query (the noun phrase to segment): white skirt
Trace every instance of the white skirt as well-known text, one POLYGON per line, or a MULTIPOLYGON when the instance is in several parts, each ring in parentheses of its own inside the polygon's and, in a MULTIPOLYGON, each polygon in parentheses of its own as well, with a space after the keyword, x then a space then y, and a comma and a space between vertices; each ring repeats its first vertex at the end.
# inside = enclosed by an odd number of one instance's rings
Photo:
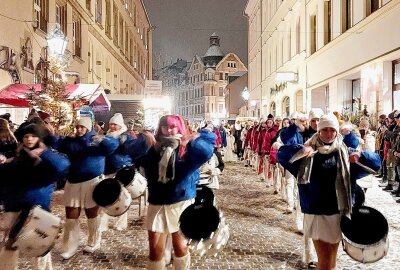
POLYGON ((64 207, 72 207, 89 209, 97 206, 92 197, 93 191, 96 185, 101 181, 100 177, 96 177, 90 180, 80 183, 71 183, 67 180, 64 190, 64 207))
POLYGON ((187 207, 191 205, 194 201, 193 199, 189 200, 183 201, 173 204, 169 205, 157 205, 149 204, 147 212, 146 220, 146 224, 147 230, 154 232, 163 233, 174 233, 180 230, 179 225, 179 219, 181 214, 187 207))
POLYGON ((339 242, 342 238, 342 234, 340 226, 340 214, 328 215, 320 215, 304 214, 304 235, 306 239, 310 238, 314 240, 320 240, 328 243, 335 244, 339 242))

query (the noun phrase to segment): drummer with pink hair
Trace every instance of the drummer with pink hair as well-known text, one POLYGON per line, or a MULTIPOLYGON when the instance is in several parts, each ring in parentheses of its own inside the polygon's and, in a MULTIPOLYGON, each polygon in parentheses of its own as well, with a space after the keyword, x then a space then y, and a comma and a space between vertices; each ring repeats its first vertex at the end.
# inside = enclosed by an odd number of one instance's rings
POLYGON ((174 252, 173 262, 176 269, 190 269, 190 255, 185 237, 179 231, 179 219, 181 214, 188 206, 192 204, 196 195, 196 185, 199 179, 199 167, 212 157, 216 134, 204 129, 197 133, 189 134, 180 115, 165 115, 160 119, 155 138, 150 133, 140 134, 136 140, 128 142, 127 151, 133 156, 135 163, 141 167, 148 182, 148 199, 149 203, 146 226, 148 231, 149 249, 149 260, 146 269, 153 270, 166 269, 166 263, 163 257, 164 253, 167 235, 171 233, 174 252), (146 153, 141 155, 145 146, 144 141, 152 144, 146 153))

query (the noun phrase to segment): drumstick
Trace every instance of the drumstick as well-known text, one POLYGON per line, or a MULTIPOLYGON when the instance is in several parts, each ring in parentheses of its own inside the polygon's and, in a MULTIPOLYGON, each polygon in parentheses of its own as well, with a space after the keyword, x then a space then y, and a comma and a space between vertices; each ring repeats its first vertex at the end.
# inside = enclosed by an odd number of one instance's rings
POLYGON ((362 168, 362 169, 371 174, 376 174, 378 173, 374 170, 364 165, 358 161, 354 163, 358 165, 362 168))

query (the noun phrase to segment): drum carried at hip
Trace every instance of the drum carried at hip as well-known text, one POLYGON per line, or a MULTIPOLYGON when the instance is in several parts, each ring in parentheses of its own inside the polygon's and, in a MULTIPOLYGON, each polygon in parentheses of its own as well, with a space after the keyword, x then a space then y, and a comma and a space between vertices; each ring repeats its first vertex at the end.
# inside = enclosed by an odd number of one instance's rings
POLYGON ((343 236, 342 242, 344 251, 352 258, 357 261, 363 263, 373 263, 383 258, 387 254, 389 247, 388 231, 389 229, 388 223, 385 217, 377 210, 373 208, 365 206, 361 206, 359 207, 353 208, 353 212, 351 216, 351 219, 345 216, 342 217, 340 224, 343 236))
POLYGON ((61 229, 61 219, 58 217, 38 206, 36 206, 30 210, 28 215, 24 217, 21 214, 10 231, 16 233, 12 247, 18 249, 24 256, 31 257, 38 257, 46 255, 53 247, 61 229))
POLYGON ((119 170, 117 173, 115 178, 128 190, 131 195, 132 199, 135 199, 139 197, 144 194, 145 191, 147 186, 147 180, 140 173, 135 170, 134 166, 128 166, 130 167, 125 167, 119 170))
POLYGON ((185 237, 189 239, 189 247, 192 252, 201 256, 206 254, 209 255, 216 255, 227 243, 230 235, 229 231, 229 227, 226 223, 222 213, 215 206, 215 198, 211 189, 206 186, 199 186, 197 190, 197 195, 194 203, 185 209, 180 216, 180 230, 185 237))

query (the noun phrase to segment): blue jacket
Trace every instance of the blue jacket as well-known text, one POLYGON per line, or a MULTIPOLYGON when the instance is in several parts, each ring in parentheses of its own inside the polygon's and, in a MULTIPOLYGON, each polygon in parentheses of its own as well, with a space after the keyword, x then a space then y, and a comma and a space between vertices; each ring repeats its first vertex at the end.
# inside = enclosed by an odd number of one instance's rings
POLYGON ((13 162, 0 165, 1 188, 4 192, 0 199, 4 204, 5 210, 14 212, 19 211, 28 210, 34 206, 38 205, 47 210, 49 210, 52 194, 55 188, 55 182, 64 177, 70 165, 68 158, 64 155, 49 149, 45 149, 40 156, 40 160, 37 164, 27 157, 15 158, 13 162))
MULTIPOLYGON (((201 130, 198 138, 189 142, 186 148, 186 153, 182 159, 177 157, 175 163, 175 178, 165 184, 158 181, 159 175, 158 164, 161 158, 160 156, 153 147, 148 150, 144 156, 143 151, 139 151, 138 147, 131 147, 128 151, 133 155, 133 159, 137 160, 137 165, 143 167, 148 183, 148 187, 149 195, 148 199, 149 203, 156 205, 162 205, 171 204, 186 200, 193 199, 196 195, 196 185, 199 179, 199 169, 206 161, 210 159, 213 153, 214 145, 216 138, 215 134, 206 130, 201 130), (136 158, 136 156, 141 156, 141 158, 136 158)), ((140 139, 136 143, 141 144, 140 139)), ((175 153, 178 154, 178 148, 175 153)))
MULTIPOLYGON (((310 183, 306 184, 299 184, 299 191, 301 208, 303 213, 321 215, 330 215, 338 213, 338 209, 335 184, 337 171, 337 167, 336 163, 337 159, 337 152, 335 152, 330 154, 324 155, 318 153, 314 156, 314 160, 310 177, 310 183)), ((286 169, 296 177, 302 160, 298 160, 292 164, 289 163, 290 158, 301 149, 305 146, 300 145, 285 145, 280 148, 278 152, 278 162, 286 169)), ((359 161, 363 164, 375 170, 379 170, 380 166, 380 159, 378 154, 366 151, 362 151, 359 161)), ((355 189, 356 180, 367 175, 366 171, 363 171, 359 165, 350 162, 350 174, 352 190, 352 194, 355 189)))
POLYGON ((304 144, 303 136, 302 135, 299 130, 299 129, 295 124, 291 124, 290 126, 286 128, 281 131, 280 136, 282 143, 286 145, 289 144, 304 144))
POLYGON ((131 166, 133 163, 132 159, 128 153, 127 155, 124 144, 134 139, 131 136, 127 134, 123 134, 116 138, 118 140, 119 144, 118 148, 116 150, 106 157, 105 170, 104 174, 111 174, 126 166, 131 166))
POLYGON ((105 169, 105 158, 118 148, 119 144, 119 140, 105 136, 99 144, 93 144, 93 133, 88 133, 81 137, 66 137, 57 143, 59 151, 66 154, 71 162, 71 166, 67 178, 70 183, 81 183, 87 181, 103 174, 105 169))

